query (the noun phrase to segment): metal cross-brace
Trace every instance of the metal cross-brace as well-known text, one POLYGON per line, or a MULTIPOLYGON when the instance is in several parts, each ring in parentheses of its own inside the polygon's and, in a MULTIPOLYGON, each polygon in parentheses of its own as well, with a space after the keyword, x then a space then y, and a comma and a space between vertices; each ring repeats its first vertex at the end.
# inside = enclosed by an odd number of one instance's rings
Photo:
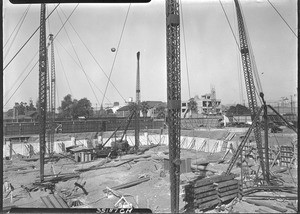
POLYGON ((179 4, 178 0, 166 0, 166 29, 167 51, 167 101, 168 115, 167 119, 169 140, 169 153, 170 175, 171 206, 171 213, 179 213, 179 197, 180 175, 180 132, 181 96, 180 61, 180 27, 179 4))
POLYGON ((40 152, 40 177, 41 183, 44 179, 44 165, 45 143, 46 122, 47 102, 47 66, 47 59, 46 36, 46 29, 45 16, 46 8, 45 3, 41 4, 40 23, 40 33, 39 56, 39 104, 38 108, 39 122, 40 129, 39 130, 40 152))
POLYGON ((229 175, 232 169, 238 158, 243 150, 243 148, 245 145, 250 135, 252 130, 254 129, 256 121, 258 120, 263 109, 263 106, 262 106, 257 113, 251 125, 245 135, 242 141, 239 145, 236 152, 234 154, 229 163, 229 165, 225 173, 227 175, 229 175))
MULTIPOLYGON (((241 153, 250 135, 252 130, 255 128, 255 124, 259 118, 262 111, 263 109, 265 113, 266 114, 267 114, 267 109, 265 108, 269 107, 272 110, 285 122, 288 127, 292 129, 297 133, 297 130, 288 123, 272 106, 268 105, 264 102, 264 105, 261 106, 252 122, 251 126, 250 126, 245 135, 242 141, 239 145, 236 152, 234 154, 229 163, 229 165, 225 173, 226 174, 228 175, 231 171, 233 167, 241 153)), ((268 183, 269 179, 269 168, 267 160, 266 162, 266 178, 265 178, 268 183)), ((266 124, 265 129, 265 136, 266 142, 268 142, 268 138, 267 140, 268 134, 268 127, 266 124)), ((269 158, 267 154, 264 159, 268 160, 269 158)), ((266 116, 265 114, 264 116, 266 119, 266 116)))

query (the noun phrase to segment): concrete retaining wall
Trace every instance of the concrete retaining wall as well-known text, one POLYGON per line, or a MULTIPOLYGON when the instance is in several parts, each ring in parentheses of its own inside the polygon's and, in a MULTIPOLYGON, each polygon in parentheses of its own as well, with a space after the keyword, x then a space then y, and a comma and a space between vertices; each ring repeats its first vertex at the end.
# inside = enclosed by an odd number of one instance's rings
MULTIPOLYGON (((14 142, 6 141, 3 146, 3 157, 9 157, 10 155, 10 148, 12 145, 12 155, 21 154, 19 155, 29 156, 29 150, 25 147, 31 145, 33 149, 34 153, 38 153, 40 151, 39 146, 39 140, 37 140, 33 142, 14 142)), ((76 142, 74 137, 73 139, 72 139, 68 141, 56 141, 54 142, 54 146, 53 148, 55 153, 62 153, 64 148, 75 145, 82 145, 87 147, 87 141, 86 139, 80 140, 76 140, 76 142), (64 146, 61 145, 64 144, 64 146)))
MULTIPOLYGON (((239 143, 235 141, 228 141, 228 144, 222 140, 218 140, 206 138, 195 137, 181 136, 181 148, 186 149, 193 149, 198 151, 209 152, 220 152, 229 148, 231 143, 235 150, 239 143)), ((8 141, 5 142, 3 146, 3 157, 10 157, 10 147, 12 144, 12 155, 19 154, 26 156, 29 156, 29 151, 26 147, 26 145, 32 145, 34 152, 37 153, 39 152, 39 138, 32 142, 16 142, 12 143, 8 141)), ((168 139, 168 135, 164 134, 152 134, 144 133, 139 135, 140 145, 144 145, 159 144, 168 146, 169 141, 168 139)), ((81 139, 81 140, 71 137, 71 140, 57 141, 54 142, 54 153, 62 153, 64 148, 75 145, 82 145, 88 147, 88 139, 81 139), (64 146, 61 145, 64 144, 64 146)), ((124 139, 125 138, 131 146, 134 146, 135 139, 135 135, 125 135, 124 139)), ((93 147, 98 143, 104 143, 108 138, 97 137, 99 138, 92 140, 93 147)), ((107 147, 111 146, 111 142, 115 140, 115 138, 111 138, 106 145, 107 147)))

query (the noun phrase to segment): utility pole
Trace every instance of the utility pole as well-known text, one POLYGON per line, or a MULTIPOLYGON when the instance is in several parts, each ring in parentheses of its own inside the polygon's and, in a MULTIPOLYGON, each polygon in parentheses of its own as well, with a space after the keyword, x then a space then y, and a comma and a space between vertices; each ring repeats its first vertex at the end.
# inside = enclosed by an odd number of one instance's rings
POLYGON ((169 153, 170 175, 171 206, 171 213, 179 213, 179 197, 180 175, 180 134, 181 128, 180 124, 181 104, 181 92, 180 59, 180 25, 179 0, 166 0, 166 29, 167 51, 167 101, 168 115, 167 119, 169 140, 169 153))
POLYGON ((44 165, 45 143, 46 122, 47 102, 47 59, 46 36, 46 29, 45 14, 46 6, 43 2, 41 5, 40 20, 40 33, 39 56, 39 105, 38 109, 39 121, 40 130, 39 128, 40 153, 40 177, 41 183, 44 179, 44 165))
POLYGON ((139 67, 140 52, 137 52, 137 68, 136 85, 136 102, 135 119, 135 151, 137 151, 139 147, 139 139, 140 123, 139 119, 140 113, 140 65, 139 67))

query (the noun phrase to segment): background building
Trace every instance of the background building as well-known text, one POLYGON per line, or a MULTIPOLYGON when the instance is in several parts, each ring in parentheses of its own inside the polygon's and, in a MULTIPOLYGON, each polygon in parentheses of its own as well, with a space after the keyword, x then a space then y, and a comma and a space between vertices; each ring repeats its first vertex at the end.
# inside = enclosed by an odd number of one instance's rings
POLYGON ((218 115, 222 114, 222 110, 221 99, 216 99, 216 93, 214 88, 212 88, 210 93, 205 94, 200 97, 197 95, 193 98, 188 101, 182 101, 181 106, 181 117, 183 118, 196 117, 200 117, 204 115, 218 115), (191 105, 191 100, 196 103, 197 107, 196 108, 196 112, 190 109, 190 108, 194 108, 191 105))

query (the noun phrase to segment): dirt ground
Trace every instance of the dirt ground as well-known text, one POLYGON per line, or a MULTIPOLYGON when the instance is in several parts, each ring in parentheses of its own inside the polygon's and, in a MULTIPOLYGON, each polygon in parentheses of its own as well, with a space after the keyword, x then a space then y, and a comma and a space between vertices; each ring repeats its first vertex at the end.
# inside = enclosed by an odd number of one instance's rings
MULTIPOLYGON (((77 163, 67 158, 61 158, 55 162, 49 162, 45 164, 45 175, 75 173, 80 176, 77 178, 72 178, 66 181, 61 181, 55 184, 55 193, 61 197, 70 205, 75 201, 79 201, 76 207, 96 208, 105 207, 109 208, 114 206, 122 195, 135 207, 142 208, 149 208, 155 213, 170 213, 170 180, 168 171, 164 171, 164 158, 168 158, 168 147, 164 146, 159 146, 146 151, 140 158, 133 155, 125 155, 120 158, 110 160, 102 158, 86 163, 77 163), (114 191, 116 195, 104 193, 105 188, 110 188, 145 177, 149 177, 149 180, 134 186, 114 191), (133 156, 137 159, 116 167, 114 166, 133 156), (86 196, 81 188, 75 188, 74 182, 83 185, 88 194, 86 196), (104 166, 99 169, 92 169, 80 172, 80 170, 95 166, 94 167, 104 166)), ((26 191, 26 187, 30 187, 34 181, 39 182, 39 161, 25 161, 24 157, 15 155, 12 160, 4 160, 3 176, 3 180, 11 183, 14 188, 13 195, 4 192, 3 197, 3 201, 4 207, 13 205, 19 207, 46 207, 40 198, 50 194, 50 190, 39 189, 32 191, 26 191)), ((192 162, 201 160, 210 162, 208 166, 208 171, 204 171, 207 177, 216 174, 221 174, 228 166, 228 162, 232 156, 232 154, 227 155, 224 163, 217 164, 215 160, 220 160, 225 152, 213 153, 209 153, 191 150, 185 150, 181 149, 181 158, 192 158, 192 162)), ((226 209, 225 205, 212 210, 205 211, 208 213, 248 213, 257 212, 258 209, 272 213, 276 213, 276 211, 267 207, 260 207, 248 203, 243 200, 235 199, 231 204, 230 210, 226 209)), ((276 174, 284 181, 284 185, 293 186, 298 186, 297 172, 297 168, 293 167, 290 174, 288 170, 276 174)), ((266 197, 264 201, 277 206, 286 208, 287 205, 291 203, 297 207, 298 200, 287 200, 283 199, 271 200, 266 197)), ((181 175, 181 185, 185 184, 189 181, 197 177, 199 173, 188 172, 181 175)), ((289 193, 277 192, 265 192, 261 191, 256 195, 269 195, 290 196, 289 193)), ((290 133, 280 135, 285 142, 290 140, 296 136, 291 136, 290 133)), ((180 209, 184 209, 183 192, 181 189, 180 198, 180 209)), ((232 172, 239 175, 241 171, 239 167, 234 167, 232 172)), ((287 213, 297 213, 293 209, 287 208, 287 213)), ((275 171, 281 168, 275 165, 270 171, 275 171)))

